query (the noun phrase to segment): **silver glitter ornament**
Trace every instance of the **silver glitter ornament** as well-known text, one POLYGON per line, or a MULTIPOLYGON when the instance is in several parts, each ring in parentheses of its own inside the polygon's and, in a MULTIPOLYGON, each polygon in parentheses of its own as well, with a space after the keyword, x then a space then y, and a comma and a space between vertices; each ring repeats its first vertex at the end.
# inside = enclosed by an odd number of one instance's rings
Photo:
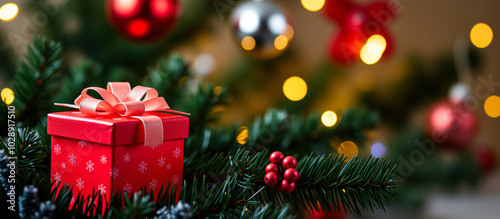
POLYGON ((290 18, 282 7, 273 1, 267 0, 253 0, 240 3, 232 12, 230 20, 235 38, 240 47, 251 57, 259 59, 271 59, 277 57, 285 51, 289 44, 289 42, 293 36, 293 29, 290 18))

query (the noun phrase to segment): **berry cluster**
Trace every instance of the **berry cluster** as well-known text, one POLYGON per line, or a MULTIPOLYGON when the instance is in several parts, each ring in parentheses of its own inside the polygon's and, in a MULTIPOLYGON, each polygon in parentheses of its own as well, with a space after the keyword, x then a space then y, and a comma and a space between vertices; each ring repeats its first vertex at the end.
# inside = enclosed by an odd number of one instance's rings
POLYGON ((299 173, 295 168, 297 165, 297 160, 293 156, 289 156, 285 157, 281 152, 277 151, 270 154, 270 162, 272 162, 265 167, 266 174, 264 178, 265 185, 272 187, 278 191, 282 191, 286 193, 290 193, 294 191, 295 187, 295 182, 299 177, 299 173), (278 173, 280 169, 284 171, 283 177, 279 176, 278 173), (282 168, 279 168, 278 164, 282 164, 282 168))

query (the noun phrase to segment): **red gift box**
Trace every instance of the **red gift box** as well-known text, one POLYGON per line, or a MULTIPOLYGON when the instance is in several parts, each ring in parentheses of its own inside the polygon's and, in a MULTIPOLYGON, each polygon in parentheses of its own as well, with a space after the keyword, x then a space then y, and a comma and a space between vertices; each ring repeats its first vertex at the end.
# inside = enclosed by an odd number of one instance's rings
POLYGON ((153 190, 156 198, 162 185, 166 186, 168 182, 176 184, 178 193, 180 192, 183 174, 183 150, 184 139, 188 137, 188 127, 189 121, 188 117, 162 113, 148 112, 143 115, 155 115, 161 119, 163 126, 163 145, 144 146, 145 133, 144 126, 139 119, 132 117, 125 117, 117 115, 104 117, 84 114, 78 111, 71 112, 61 112, 48 114, 47 127, 48 134, 52 136, 51 165, 51 173, 52 179, 73 187, 74 197, 80 192, 85 197, 92 194, 93 189, 100 191, 109 203, 111 194, 116 191, 126 191, 131 192, 140 191, 142 187, 146 186, 147 190, 153 190))

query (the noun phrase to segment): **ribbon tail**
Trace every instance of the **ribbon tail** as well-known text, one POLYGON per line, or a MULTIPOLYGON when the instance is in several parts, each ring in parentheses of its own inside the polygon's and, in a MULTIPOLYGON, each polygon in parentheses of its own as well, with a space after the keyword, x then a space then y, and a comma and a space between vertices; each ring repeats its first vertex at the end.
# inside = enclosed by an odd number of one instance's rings
POLYGON ((149 116, 131 116, 131 117, 139 119, 142 123, 144 128, 144 144, 145 146, 158 145, 162 145, 163 143, 163 124, 161 118, 157 116, 147 115, 149 116))
POLYGON ((54 105, 59 106, 72 108, 76 109, 80 109, 80 107, 76 105, 72 104, 55 103, 54 104, 54 105))
POLYGON ((184 115, 189 116, 190 114, 185 112, 179 111, 168 109, 168 110, 166 109, 164 110, 154 110, 156 111, 165 112, 175 114, 184 115))

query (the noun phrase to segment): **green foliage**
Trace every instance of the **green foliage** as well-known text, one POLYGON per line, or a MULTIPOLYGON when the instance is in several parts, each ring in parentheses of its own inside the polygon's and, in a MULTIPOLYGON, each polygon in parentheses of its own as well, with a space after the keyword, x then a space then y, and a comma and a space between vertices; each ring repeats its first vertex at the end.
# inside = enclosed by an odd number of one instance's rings
POLYGON ((16 97, 14 102, 16 109, 18 119, 24 122, 23 125, 28 126, 35 126, 52 108, 53 98, 59 88, 57 83, 62 62, 60 56, 62 49, 60 43, 53 42, 41 37, 35 37, 33 41, 33 45, 29 48, 24 61, 20 63, 13 83, 14 91, 16 97))
MULTIPOLYGON (((102 68, 97 64, 90 60, 82 59, 84 60, 79 61, 78 65, 70 69, 69 74, 65 75, 61 83, 60 91, 54 100, 58 103, 73 103, 76 98, 80 95, 82 90, 87 87, 92 86, 99 86, 102 84, 100 80, 97 80, 102 72, 102 68)), ((68 108, 61 107, 57 109, 67 110, 68 108)))

